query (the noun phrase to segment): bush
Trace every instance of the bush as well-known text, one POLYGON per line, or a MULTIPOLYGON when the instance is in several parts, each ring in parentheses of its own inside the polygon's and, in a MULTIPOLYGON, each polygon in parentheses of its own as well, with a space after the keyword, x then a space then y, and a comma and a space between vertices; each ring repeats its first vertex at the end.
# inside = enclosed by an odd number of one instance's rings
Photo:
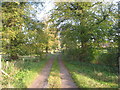
POLYGON ((93 55, 95 55, 95 59, 97 63, 102 64, 116 66, 118 66, 118 58, 117 49, 115 48, 107 48, 107 50, 106 48, 107 52, 103 52, 106 51, 104 49, 100 50, 97 50, 95 54, 93 55))
POLYGON ((78 60, 82 61, 89 62, 92 60, 93 60, 94 56, 93 55, 93 49, 89 47, 90 48, 73 48, 75 49, 71 48, 73 49, 69 49, 65 51, 64 50, 64 55, 68 57, 72 60, 78 60))

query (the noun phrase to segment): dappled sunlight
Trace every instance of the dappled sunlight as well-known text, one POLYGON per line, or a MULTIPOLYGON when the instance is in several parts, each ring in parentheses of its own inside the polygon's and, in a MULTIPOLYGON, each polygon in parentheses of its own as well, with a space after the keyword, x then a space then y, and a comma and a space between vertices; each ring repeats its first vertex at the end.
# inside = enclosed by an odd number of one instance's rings
POLYGON ((45 0, 45 2, 32 2, 28 0, 28 2, 3 2, 0 4, 2 16, 1 20, 3 25, 0 28, 2 34, 0 34, 2 43, 1 46, 0 64, 2 63, 1 67, 2 79, 3 79, 1 87, 6 88, 10 87, 21 88, 25 88, 29 87, 32 82, 31 87, 44 88, 48 87, 49 88, 78 88, 76 87, 85 88, 118 88, 118 68, 119 64, 118 62, 119 54, 119 50, 120 39, 118 30, 119 26, 118 27, 119 22, 118 17, 119 12, 118 7, 120 4, 115 1, 109 3, 105 1, 103 2, 96 1, 92 2, 68 2, 70 3, 64 2, 57 2, 49 0, 45 0))
POLYGON ((74 77, 75 82, 79 82, 79 85, 77 85, 81 88, 107 88, 114 87, 118 87, 118 85, 114 83, 109 83, 102 81, 103 82, 99 81, 98 81, 95 79, 85 75, 85 74, 75 72, 71 72, 72 76, 73 77, 74 77))
POLYGON ((98 65, 82 62, 76 61, 75 63, 73 60, 69 60, 69 62, 65 60, 64 59, 65 64, 69 70, 72 76, 72 77, 76 83, 79 87, 94 88, 109 88, 114 87, 114 88, 118 87, 118 75, 117 77, 116 73, 111 73, 113 72, 109 71, 109 67, 104 67, 100 65, 98 65))
POLYGON ((48 85, 49 83, 48 88, 61 88, 61 83, 60 72, 60 68, 58 64, 58 59, 57 58, 59 57, 55 56, 55 61, 54 59, 53 65, 50 72, 48 79, 48 85))
MULTIPOLYGON (((13 61, 8 63, 10 64, 6 66, 5 66, 7 64, 3 63, 4 66, 3 66, 3 70, 5 70, 5 72, 8 67, 9 69, 9 73, 8 74, 15 80, 11 80, 10 78, 9 83, 12 83, 10 84, 14 85, 14 87, 20 88, 24 87, 24 88, 28 87, 39 74, 41 70, 45 64, 51 56, 50 54, 49 57, 48 55, 45 59, 44 57, 44 60, 39 60, 39 62, 33 62, 38 58, 32 57, 30 57, 26 56, 28 57, 24 56, 26 57, 21 57, 21 60, 17 61, 13 63, 13 61), (6 69, 5 67, 6 67, 7 67, 6 69)), ((8 78, 9 80, 9 77, 8 78)), ((5 80, 4 81, 5 83, 5 80)))

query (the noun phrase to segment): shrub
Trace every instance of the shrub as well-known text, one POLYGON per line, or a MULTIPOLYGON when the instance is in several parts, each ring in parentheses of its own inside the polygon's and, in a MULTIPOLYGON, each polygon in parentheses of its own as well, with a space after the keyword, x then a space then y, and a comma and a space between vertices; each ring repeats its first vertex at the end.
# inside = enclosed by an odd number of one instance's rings
POLYGON ((107 50, 107 52, 103 52, 106 51, 104 49, 98 50, 97 50, 95 54, 94 54, 96 62, 98 62, 98 63, 107 65, 118 66, 118 58, 117 49, 115 48, 110 49, 112 48, 110 48, 105 49, 107 50))

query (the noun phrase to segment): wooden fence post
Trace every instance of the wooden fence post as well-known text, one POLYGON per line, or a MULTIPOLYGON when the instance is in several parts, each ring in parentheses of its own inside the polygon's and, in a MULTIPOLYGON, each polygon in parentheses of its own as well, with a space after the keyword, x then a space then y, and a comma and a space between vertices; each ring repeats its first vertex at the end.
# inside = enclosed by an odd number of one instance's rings
MULTIPOLYGON (((2 55, 0 53, 0 80, 1 81, 2 81, 2 70, 1 72, 2 66, 1 57, 2 55)), ((0 84, 0 90, 2 86, 0 81, 0 84)))

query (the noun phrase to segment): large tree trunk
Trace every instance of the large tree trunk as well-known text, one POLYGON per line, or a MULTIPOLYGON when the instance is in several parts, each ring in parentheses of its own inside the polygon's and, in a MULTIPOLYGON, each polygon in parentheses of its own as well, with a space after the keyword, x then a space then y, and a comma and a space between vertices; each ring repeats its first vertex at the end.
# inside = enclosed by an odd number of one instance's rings
POLYGON ((46 53, 48 53, 48 45, 46 48, 46 53))
POLYGON ((85 60, 86 55, 87 57, 87 47, 86 42, 81 42, 81 51, 80 55, 79 60, 84 62, 85 60))

